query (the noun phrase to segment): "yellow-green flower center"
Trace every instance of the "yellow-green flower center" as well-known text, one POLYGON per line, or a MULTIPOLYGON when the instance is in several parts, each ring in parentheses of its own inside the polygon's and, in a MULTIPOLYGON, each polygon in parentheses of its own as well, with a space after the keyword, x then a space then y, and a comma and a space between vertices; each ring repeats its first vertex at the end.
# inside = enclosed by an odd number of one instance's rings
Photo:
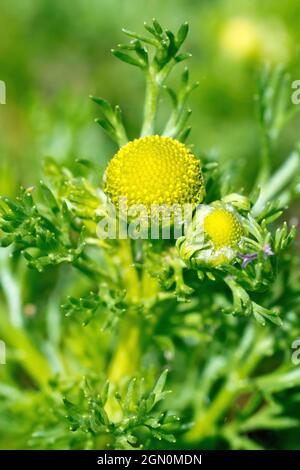
POLYGON ((109 163, 105 173, 105 191, 113 203, 117 205, 120 198, 127 198, 127 205, 142 204, 150 210, 151 205, 167 205, 193 203, 200 203, 204 196, 204 188, 203 179, 199 162, 186 146, 178 141, 171 138, 159 136, 147 136, 142 138, 131 141, 120 149, 109 163))
POLYGON ((213 244, 215 250, 225 247, 233 248, 238 244, 241 239, 243 232, 243 230, 240 222, 235 214, 229 210, 222 208, 216 208, 206 216, 204 220, 204 231, 209 237, 213 244))

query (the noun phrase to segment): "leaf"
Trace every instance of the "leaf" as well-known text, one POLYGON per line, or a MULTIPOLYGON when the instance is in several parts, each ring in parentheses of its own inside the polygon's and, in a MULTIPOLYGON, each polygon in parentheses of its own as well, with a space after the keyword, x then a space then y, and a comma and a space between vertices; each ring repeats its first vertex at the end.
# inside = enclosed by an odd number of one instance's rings
POLYGON ((113 140, 117 140, 115 129, 110 122, 105 119, 100 118, 96 118, 95 121, 98 124, 108 133, 113 140))
POLYGON ((109 102, 106 100, 102 98, 98 98, 91 95, 90 94, 90 99, 100 106, 101 110, 105 116, 110 117, 108 118, 112 119, 114 115, 113 109, 109 102))
POLYGON ((154 18, 152 22, 153 24, 153 26, 155 30, 158 35, 162 35, 163 31, 162 27, 161 26, 155 18, 154 18))
POLYGON ((294 388, 300 386, 300 369, 295 367, 288 370, 282 370, 278 369, 271 373, 256 378, 255 382, 258 387, 266 393, 276 393, 285 390, 294 388))
POLYGON ((272 311, 261 306, 254 302, 252 302, 253 308, 253 313, 256 319, 264 326, 266 322, 265 323, 265 319, 269 320, 270 321, 278 326, 282 326, 283 323, 277 312, 272 311))
POLYGON ((112 54, 120 60, 131 65, 136 66, 140 68, 142 68, 144 67, 144 63, 139 60, 138 60, 131 56, 120 51, 112 49, 114 50, 110 51, 112 52, 112 54))
POLYGON ((91 160, 85 159, 76 159, 75 161, 76 163, 85 167, 92 170, 96 170, 97 172, 97 169, 95 165, 91 160))
POLYGON ((188 127, 181 132, 178 136, 178 140, 183 143, 185 143, 191 131, 192 127, 190 126, 188 127))
POLYGON ((189 71, 188 67, 184 67, 184 68, 181 78, 181 82, 183 87, 186 87, 189 81, 189 71))
POLYGON ((132 410, 134 403, 134 396, 136 385, 136 378, 134 377, 129 381, 125 398, 123 404, 125 410, 130 411, 132 410))
POLYGON ((168 53, 168 57, 169 59, 175 55, 178 49, 175 42, 175 39, 174 35, 171 31, 167 30, 166 33, 169 40, 168 53))
POLYGON ((166 90, 170 97, 172 102, 173 107, 176 108, 177 106, 178 101, 177 99, 177 95, 174 90, 173 90, 169 87, 165 86, 164 89, 166 90))
POLYGON ((134 32, 126 29, 122 29, 123 33, 124 33, 129 36, 146 43, 151 45, 156 46, 158 45, 158 42, 155 40, 134 32))
POLYGON ((44 197, 46 202, 50 208, 55 214, 59 212, 59 207, 55 197, 51 191, 46 185, 43 181, 40 181, 40 186, 44 197))
POLYGON ((137 47, 136 45, 135 50, 135 51, 139 58, 140 58, 144 65, 148 64, 148 54, 145 48, 143 47, 137 47))
POLYGON ((192 54, 190 53, 183 53, 181 54, 180 54, 174 57, 174 60, 178 63, 188 59, 192 57, 192 54))
POLYGON ((167 442, 174 443, 176 442, 176 439, 174 435, 172 434, 168 434, 161 432, 160 432, 156 430, 152 430, 152 435, 159 440, 166 440, 167 442))
POLYGON ((156 32, 158 31, 154 28, 156 27, 151 26, 146 22, 144 22, 144 26, 146 30, 156 38, 155 44, 157 48, 158 46, 162 40, 162 36, 163 37, 160 33, 156 32))
POLYGON ((106 404, 108 397, 110 385, 109 381, 107 381, 104 386, 101 392, 101 402, 103 406, 106 404))
POLYGON ((176 44, 178 50, 184 42, 188 34, 189 28, 189 24, 186 22, 181 25, 176 36, 176 44))
POLYGON ((163 395, 163 389, 164 389, 168 373, 168 369, 165 369, 160 376, 157 381, 155 386, 153 390, 153 395, 154 393, 155 399, 154 404, 155 404, 163 398, 161 398, 163 395))

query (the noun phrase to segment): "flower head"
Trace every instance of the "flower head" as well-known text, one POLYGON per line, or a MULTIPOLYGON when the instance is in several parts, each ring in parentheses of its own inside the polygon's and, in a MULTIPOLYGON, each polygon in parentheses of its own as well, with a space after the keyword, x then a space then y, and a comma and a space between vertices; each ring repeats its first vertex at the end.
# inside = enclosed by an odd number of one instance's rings
POLYGON ((178 241, 178 245, 182 258, 193 266, 214 267, 229 263, 235 257, 244 232, 240 217, 231 205, 217 202, 209 206, 203 205, 198 207, 192 224, 188 229, 186 235, 178 241))
POLYGON ((225 21, 224 26, 221 31, 220 42, 221 40, 221 47, 226 54, 234 59, 250 59, 255 60, 264 59, 271 63, 286 62, 290 53, 290 38, 284 25, 280 22, 275 23, 271 20, 262 21, 257 21, 241 16, 237 16, 225 21), (275 33, 278 40, 274 43, 274 37, 275 33))
POLYGON ((239 243, 242 233, 242 226, 236 214, 227 208, 223 207, 215 207, 205 216, 203 221, 204 225, 204 232, 209 238, 213 245, 215 251, 223 248, 233 248, 239 243))
POLYGON ((196 204, 202 202, 204 195, 204 185, 199 161, 195 157, 184 144, 172 138, 160 136, 146 136, 132 141, 120 148, 109 163, 105 173, 105 191, 113 203, 117 205, 120 198, 126 198, 129 206, 135 204, 142 204, 149 210, 152 205, 171 205, 176 204, 183 205, 189 203, 196 204))

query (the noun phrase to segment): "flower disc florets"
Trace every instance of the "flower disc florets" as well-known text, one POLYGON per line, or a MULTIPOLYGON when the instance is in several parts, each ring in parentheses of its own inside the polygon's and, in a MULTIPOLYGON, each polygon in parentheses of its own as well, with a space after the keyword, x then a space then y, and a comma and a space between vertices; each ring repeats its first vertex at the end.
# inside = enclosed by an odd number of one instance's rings
POLYGON ((120 198, 125 198, 128 206, 139 204, 144 205, 149 211, 153 205, 168 205, 178 204, 182 206, 189 203, 194 204, 200 203, 204 196, 204 186, 200 163, 184 144, 172 138, 160 136, 147 136, 132 141, 121 148, 109 163, 105 173, 105 186, 104 190, 114 204, 118 205, 120 198))
POLYGON ((194 267, 216 267, 230 262, 236 255, 244 232, 240 217, 231 205, 218 202, 210 206, 204 205, 198 207, 194 219, 185 236, 178 240, 178 245, 181 257, 190 265, 194 267))

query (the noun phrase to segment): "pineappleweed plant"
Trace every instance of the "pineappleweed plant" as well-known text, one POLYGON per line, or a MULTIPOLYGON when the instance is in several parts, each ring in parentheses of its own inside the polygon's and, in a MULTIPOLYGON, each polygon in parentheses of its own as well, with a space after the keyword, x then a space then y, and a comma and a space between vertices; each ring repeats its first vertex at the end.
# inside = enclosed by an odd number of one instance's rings
POLYGON ((0 203, 1 259, 0 280, 5 300, 1 308, 1 336, 11 353, 1 371, 0 399, 2 446, 55 449, 216 448, 248 449, 285 446, 286 436, 300 425, 296 410, 299 402, 300 372, 290 360, 292 342, 299 333, 299 268, 291 247, 296 229, 279 220, 288 204, 297 197, 299 186, 299 157, 297 147, 275 173, 271 174, 271 155, 279 134, 292 114, 288 105, 288 77, 282 68, 263 70, 258 81, 257 108, 261 134, 261 165, 257 181, 248 195, 236 188, 230 168, 221 166, 209 155, 201 155, 201 162, 186 141, 189 135, 187 99, 198 83, 190 84, 188 68, 183 69, 177 92, 165 85, 170 72, 191 55, 180 51, 189 30, 185 22, 175 35, 154 20, 144 36, 124 29, 131 40, 112 51, 118 59, 139 69, 146 79, 144 115, 140 136, 129 141, 119 105, 114 107, 102 98, 91 97, 102 113, 97 122, 120 147, 110 162, 99 185, 99 170, 88 160, 78 160, 73 172, 48 158, 44 165, 44 178, 36 188, 25 188, 15 201, 3 196, 0 203), (107 203, 118 206, 120 197, 126 197, 128 203, 146 206, 146 220, 153 204, 192 206, 192 219, 179 239, 123 238, 100 238, 96 228, 107 214, 107 203), (169 94, 172 108, 164 129, 156 129, 160 95, 169 94), (35 290, 44 289, 45 295, 28 305, 28 282, 34 283, 35 290), (51 279, 51 289, 46 289, 44 279, 51 279))

